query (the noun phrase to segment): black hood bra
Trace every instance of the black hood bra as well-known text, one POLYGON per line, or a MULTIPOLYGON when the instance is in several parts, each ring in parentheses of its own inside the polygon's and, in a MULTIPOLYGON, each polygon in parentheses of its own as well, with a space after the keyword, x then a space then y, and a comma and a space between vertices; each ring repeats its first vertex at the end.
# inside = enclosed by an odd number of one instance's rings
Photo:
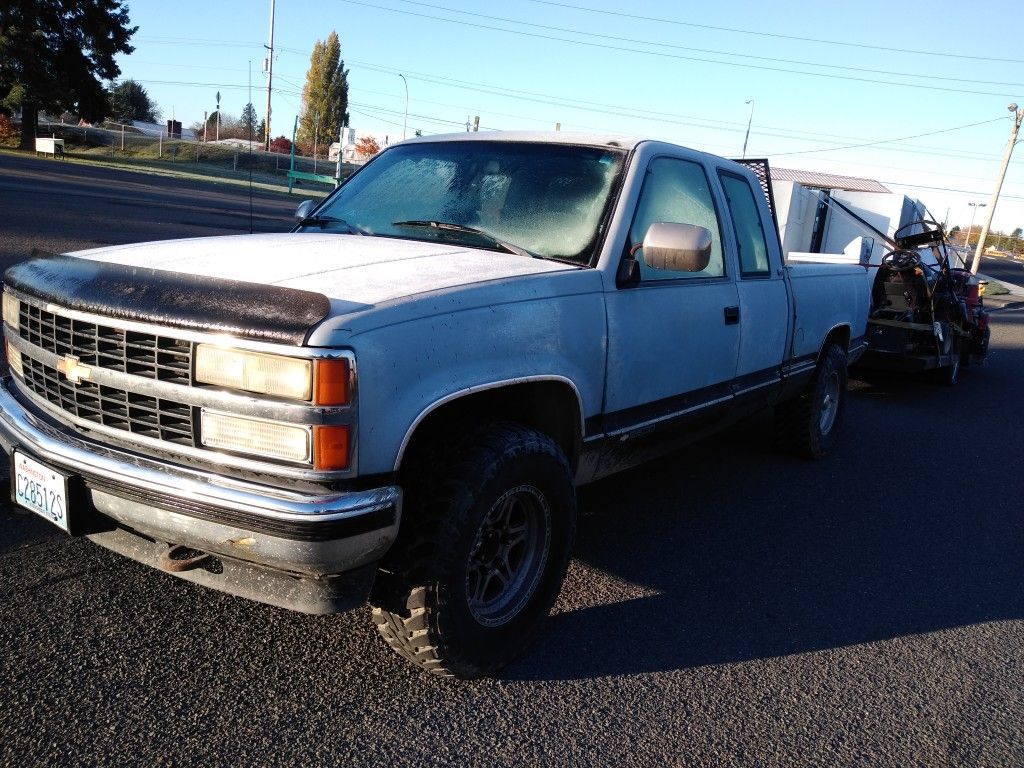
POLYGON ((298 346, 304 344, 313 328, 330 314, 330 302, 326 296, 315 292, 227 279, 199 276, 171 271, 106 263, 64 255, 45 255, 11 266, 3 276, 6 284, 19 291, 65 308, 124 320, 212 333, 223 333, 254 340, 298 346))

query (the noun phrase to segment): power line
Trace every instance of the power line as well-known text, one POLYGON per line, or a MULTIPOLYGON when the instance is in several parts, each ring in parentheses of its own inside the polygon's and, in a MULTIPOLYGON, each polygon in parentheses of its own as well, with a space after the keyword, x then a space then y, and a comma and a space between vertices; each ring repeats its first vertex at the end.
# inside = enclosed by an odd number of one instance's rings
POLYGON ((740 53, 732 51, 697 48, 690 46, 625 37, 621 35, 609 35, 592 32, 584 32, 568 28, 542 24, 458 9, 412 0, 397 0, 408 5, 430 8, 436 10, 551 31, 573 34, 583 36, 671 49, 779 63, 792 64, 838 70, 903 77, 923 78, 929 80, 940 80, 972 84, 1014 87, 1024 88, 1024 84, 1006 82, 947 77, 918 73, 910 73, 833 64, 740 53))
MULTIPOLYGON (((963 194, 971 196, 983 196, 990 193, 968 190, 939 187, 908 183, 899 181, 882 181, 883 184, 938 191, 963 194)), ((1000 198, 1024 201, 1024 196, 1002 195, 1000 198)))
MULTIPOLYGON (((619 106, 559 97, 547 94, 497 87, 402 69, 407 76, 426 82, 509 98, 560 107, 568 106, 590 112, 630 118, 645 116, 649 119, 671 125, 732 132, 742 132, 745 124, 648 110, 626 106, 619 106)), ((827 135, 804 131, 793 131, 777 127, 763 126, 758 130, 761 136, 819 143, 832 143, 837 138, 849 138, 858 141, 857 137, 838 137, 832 134, 825 138, 812 138, 827 135)), ((980 153, 945 152, 936 148, 907 146, 898 148, 878 146, 883 150, 994 162, 999 156, 980 153)), ((351 64, 373 70, 392 74, 399 70, 358 60, 350 60, 351 64)), ((505 116, 532 120, 537 118, 506 114, 505 116)), ((879 140, 863 140, 865 144, 879 144, 879 140)))
POLYGON ((187 38, 159 37, 141 37, 136 40, 161 45, 167 44, 174 45, 212 45, 220 47, 239 47, 262 48, 262 44, 250 42, 226 40, 187 38))
MULTIPOLYGON (((875 147, 881 150, 934 156, 987 161, 993 158, 941 151, 933 148, 916 149, 911 146, 901 147, 884 146, 909 139, 960 130, 999 121, 999 118, 896 139, 873 140, 855 144, 786 152, 766 153, 775 156, 783 156, 835 151, 865 147, 875 147)), ((671 113, 659 113, 608 105, 610 109, 596 109, 592 107, 576 107, 587 111, 629 118, 645 113, 653 116, 665 115, 651 118, 663 123, 707 130, 721 130, 738 133, 742 128, 721 127, 731 125, 725 121, 707 121, 710 125, 689 122, 670 118, 671 113)), ((517 95, 525 92, 508 89, 489 89, 485 86, 475 87, 464 81, 408 72, 410 77, 418 77, 427 81, 449 81, 457 84, 460 88, 558 106, 566 105, 553 97, 533 98, 517 95)), ((208 83, 192 81, 135 79, 140 83, 240 90, 248 85, 225 83, 208 83)), ((819 143, 835 139, 822 139, 786 134, 783 129, 769 129, 759 131, 762 136, 819 143)), ((272 92, 284 95, 301 96, 301 89, 298 84, 285 78, 278 78, 298 90, 274 88, 272 92)), ((539 122, 547 122, 540 118, 503 113, 499 116, 539 122)), ((385 72, 393 70, 366 62, 356 62, 363 66, 385 72)), ((442 121, 454 125, 464 125, 459 121, 442 121)), ((598 104, 579 100, 578 104, 598 104)), ((441 103, 440 106, 457 106, 441 103)))
POLYGON ((482 24, 456 19, 449 19, 411 11, 393 8, 387 8, 356 0, 339 0, 348 4, 436 21, 540 39, 577 45, 677 60, 690 61, 740 68, 800 75, 819 78, 839 79, 856 82, 950 93, 959 93, 977 96, 996 96, 1002 98, 1014 98, 1014 94, 1006 94, 970 89, 961 89, 929 85, 921 83, 905 83, 846 75, 798 70, 688 56, 657 51, 648 51, 622 46, 578 40, 482 24))
POLYGON ((914 135, 900 138, 881 140, 857 144, 834 147, 785 152, 767 153, 773 156, 782 156, 823 152, 875 146, 894 143, 934 135, 947 133, 997 122, 1001 122, 1005 119, 1003 117, 973 123, 914 135))
POLYGON ((630 19, 734 33, 746 35, 838 46, 849 47, 880 51, 927 56, 1002 63, 1024 64, 1024 60, 967 55, 907 48, 901 47, 884 46, 827 39, 804 37, 737 28, 709 25, 664 18, 646 16, 579 6, 552 0, 525 0, 528 2, 630 19))

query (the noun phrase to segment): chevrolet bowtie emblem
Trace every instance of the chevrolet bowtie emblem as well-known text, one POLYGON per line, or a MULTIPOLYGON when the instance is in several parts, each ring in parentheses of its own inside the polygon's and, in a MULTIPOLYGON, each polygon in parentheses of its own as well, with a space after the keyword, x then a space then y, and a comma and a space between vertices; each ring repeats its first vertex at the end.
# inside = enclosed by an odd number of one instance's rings
POLYGON ((64 374, 68 381, 74 384, 78 384, 81 380, 90 378, 91 370, 88 366, 79 364, 79 358, 72 355, 66 355, 57 362, 57 370, 64 374))

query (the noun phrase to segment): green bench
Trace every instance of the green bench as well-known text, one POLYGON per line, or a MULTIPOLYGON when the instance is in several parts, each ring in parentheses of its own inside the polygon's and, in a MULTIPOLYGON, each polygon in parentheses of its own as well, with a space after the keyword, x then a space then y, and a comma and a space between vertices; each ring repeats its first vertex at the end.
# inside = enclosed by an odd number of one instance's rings
POLYGON ((340 179, 333 175, 319 174, 289 170, 287 175, 288 177, 288 192, 291 193, 294 181, 311 181, 326 184, 333 184, 336 188, 340 183, 340 179))

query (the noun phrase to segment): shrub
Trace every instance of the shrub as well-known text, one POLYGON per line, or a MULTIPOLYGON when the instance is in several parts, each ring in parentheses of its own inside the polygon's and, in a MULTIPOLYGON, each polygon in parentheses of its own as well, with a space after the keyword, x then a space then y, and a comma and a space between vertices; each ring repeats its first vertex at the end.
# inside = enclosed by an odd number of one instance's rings
POLYGON ((20 139, 20 130, 18 130, 9 116, 0 114, 0 142, 6 143, 20 139))
POLYGON ((279 136, 271 141, 270 146, 270 151, 273 152, 284 154, 290 153, 292 144, 291 141, 284 136, 279 136))

